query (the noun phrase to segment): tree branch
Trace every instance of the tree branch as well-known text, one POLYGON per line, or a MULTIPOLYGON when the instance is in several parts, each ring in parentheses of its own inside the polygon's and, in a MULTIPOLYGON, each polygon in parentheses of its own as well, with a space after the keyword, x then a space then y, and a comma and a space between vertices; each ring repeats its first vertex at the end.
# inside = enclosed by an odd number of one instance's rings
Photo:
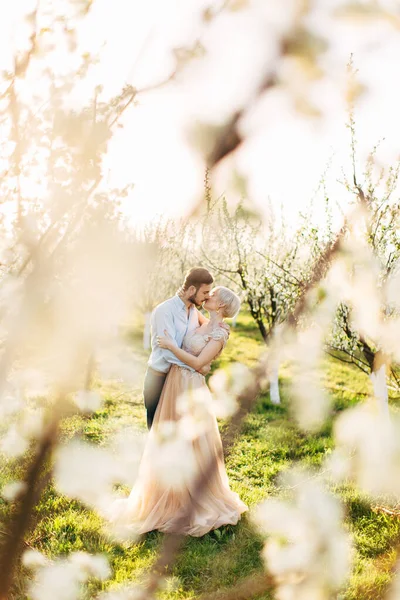
POLYGON ((50 455, 55 441, 58 429, 58 419, 53 417, 46 433, 41 440, 28 468, 25 479, 26 488, 19 502, 18 507, 11 523, 7 538, 1 549, 0 556, 1 575, 0 580, 0 600, 8 600, 9 594, 17 561, 20 555, 25 534, 28 530, 31 522, 33 510, 39 499, 43 488, 43 481, 40 483, 40 474, 50 455))
POLYGON ((280 265, 268 256, 263 254, 259 251, 255 252, 261 256, 261 257, 270 262, 276 266, 288 275, 288 276, 293 278, 300 286, 303 285, 303 282, 299 280, 296 276, 292 275, 289 271, 282 266, 280 265))

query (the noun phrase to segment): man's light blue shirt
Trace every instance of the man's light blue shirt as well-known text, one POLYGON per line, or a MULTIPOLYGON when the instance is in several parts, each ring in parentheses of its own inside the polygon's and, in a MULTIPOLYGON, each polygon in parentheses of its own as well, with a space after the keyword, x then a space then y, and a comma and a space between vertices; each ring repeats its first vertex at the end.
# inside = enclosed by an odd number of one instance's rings
POLYGON ((190 369, 169 350, 160 348, 157 344, 157 336, 165 336, 165 331, 167 331, 170 337, 174 339, 177 346, 181 348, 185 334, 199 327, 198 312, 194 305, 190 307, 189 315, 185 304, 179 296, 175 296, 158 305, 153 311, 151 319, 151 343, 152 351, 147 364, 153 369, 160 372, 167 373, 173 363, 190 369))

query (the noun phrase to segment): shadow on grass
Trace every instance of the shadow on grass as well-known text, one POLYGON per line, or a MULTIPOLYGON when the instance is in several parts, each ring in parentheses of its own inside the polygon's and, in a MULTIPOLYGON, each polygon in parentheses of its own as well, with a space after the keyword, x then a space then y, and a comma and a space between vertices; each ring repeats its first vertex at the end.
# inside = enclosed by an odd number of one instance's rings
POLYGON ((225 526, 209 533, 201 538, 190 538, 186 541, 183 553, 179 557, 173 568, 173 574, 179 578, 185 591, 197 594, 221 590, 235 584, 239 580, 248 576, 257 571, 261 571, 263 567, 260 556, 262 545, 262 540, 250 523, 245 514, 237 526, 225 526))

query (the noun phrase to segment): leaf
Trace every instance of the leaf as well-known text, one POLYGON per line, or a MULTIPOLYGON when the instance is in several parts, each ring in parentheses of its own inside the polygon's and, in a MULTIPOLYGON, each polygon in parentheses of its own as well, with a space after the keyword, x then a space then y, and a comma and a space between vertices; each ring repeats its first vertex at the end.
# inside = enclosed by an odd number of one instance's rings
POLYGON ((220 540, 222 537, 222 533, 220 529, 216 529, 215 531, 214 529, 214 533, 217 539, 220 540))

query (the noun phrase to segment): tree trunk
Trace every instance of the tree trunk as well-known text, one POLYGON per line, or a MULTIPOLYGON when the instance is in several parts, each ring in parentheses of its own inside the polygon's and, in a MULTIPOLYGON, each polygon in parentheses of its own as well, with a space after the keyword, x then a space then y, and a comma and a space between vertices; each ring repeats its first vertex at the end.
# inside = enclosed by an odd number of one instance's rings
POLYGON ((145 323, 143 337, 143 348, 148 351, 151 347, 151 312, 146 312, 144 316, 145 320, 145 323))
POLYGON ((375 397, 377 401, 380 412, 389 417, 388 397, 388 393, 386 371, 387 363, 386 365, 385 355, 381 352, 377 352, 374 359, 373 366, 370 377, 373 387, 375 397))
MULTIPOLYGON (((252 297, 248 293, 247 298, 247 303, 249 307, 252 317, 257 324, 263 339, 266 344, 268 343, 268 333, 265 327, 262 317, 262 313, 260 309, 260 305, 256 306, 254 301, 252 297)), ((243 290, 248 292, 248 287, 243 266, 240 264, 237 273, 239 274, 241 281, 243 290)))
POLYGON ((386 369, 387 365, 390 364, 390 358, 381 349, 375 352, 364 338, 360 336, 363 347, 363 353, 371 369, 370 377, 373 387, 375 399, 376 398, 380 412, 386 416, 389 417, 388 396, 386 369))
POLYGON ((258 327, 263 339, 266 344, 268 343, 268 333, 261 315, 260 311, 255 308, 254 304, 251 299, 248 299, 247 301, 252 317, 257 324, 258 327))
POLYGON ((279 370, 279 363, 273 363, 271 371, 269 376, 270 390, 270 400, 272 404, 279 405, 281 402, 280 398, 278 374, 279 370))
POLYGON ((257 318, 256 321, 260 332, 265 343, 266 345, 268 342, 269 335, 268 333, 264 323, 262 319, 257 318))

